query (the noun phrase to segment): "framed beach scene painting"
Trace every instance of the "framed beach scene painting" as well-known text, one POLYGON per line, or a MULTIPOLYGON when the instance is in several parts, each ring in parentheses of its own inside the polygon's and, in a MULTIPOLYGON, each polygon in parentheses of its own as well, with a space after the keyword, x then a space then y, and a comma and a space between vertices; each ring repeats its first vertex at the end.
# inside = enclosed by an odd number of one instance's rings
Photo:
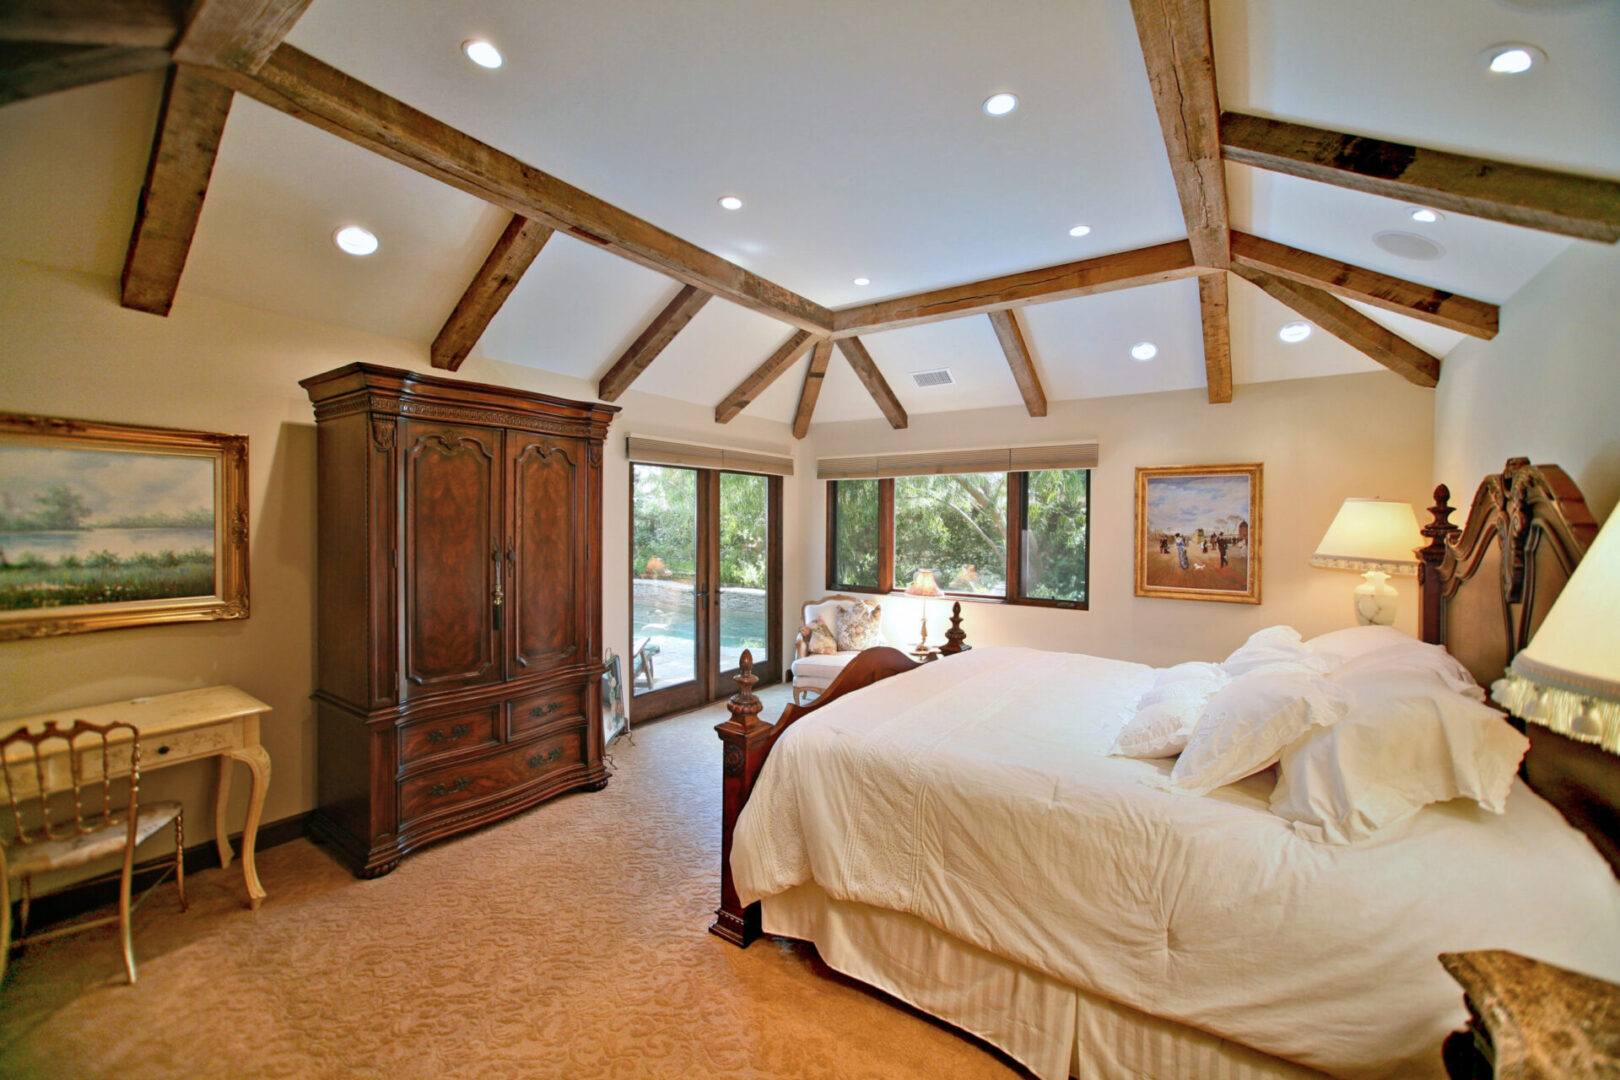
POLYGON ((1135 596, 1257 604, 1261 602, 1261 564, 1262 464, 1200 466, 1139 467, 1136 471, 1135 534, 1135 596))
POLYGON ((0 640, 59 635, 169 622, 248 617, 247 438, 242 436, 0 413, 0 640))

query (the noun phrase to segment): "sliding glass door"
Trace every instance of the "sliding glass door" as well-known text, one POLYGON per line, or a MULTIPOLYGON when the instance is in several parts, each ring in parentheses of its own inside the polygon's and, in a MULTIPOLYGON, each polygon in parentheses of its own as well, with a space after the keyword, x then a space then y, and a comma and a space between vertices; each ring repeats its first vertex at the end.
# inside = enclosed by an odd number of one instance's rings
POLYGON ((780 516, 781 482, 778 477, 659 465, 633 464, 631 490, 631 654, 626 665, 633 719, 646 720, 731 695, 743 649, 752 651, 755 672, 764 683, 781 679, 780 516))

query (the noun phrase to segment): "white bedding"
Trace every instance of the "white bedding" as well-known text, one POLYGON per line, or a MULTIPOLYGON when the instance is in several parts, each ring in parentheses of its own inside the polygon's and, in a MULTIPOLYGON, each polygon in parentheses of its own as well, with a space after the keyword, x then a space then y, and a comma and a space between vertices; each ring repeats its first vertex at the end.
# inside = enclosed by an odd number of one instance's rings
POLYGON ((1465 1021, 1461 992, 1434 960, 1439 951, 1502 947, 1609 979, 1620 979, 1620 886, 1595 850, 1548 805, 1518 784, 1500 819, 1463 802, 1431 807, 1353 847, 1312 844, 1268 811, 1269 773, 1197 798, 1158 789, 1172 762, 1103 757, 1154 675, 1146 666, 1085 656, 1021 649, 981 648, 860 690, 796 722, 774 749, 735 829, 732 868, 740 897, 747 903, 812 880, 832 897, 910 913, 966 941, 1088 991, 1345 1078, 1441 1075, 1438 1043, 1465 1021))

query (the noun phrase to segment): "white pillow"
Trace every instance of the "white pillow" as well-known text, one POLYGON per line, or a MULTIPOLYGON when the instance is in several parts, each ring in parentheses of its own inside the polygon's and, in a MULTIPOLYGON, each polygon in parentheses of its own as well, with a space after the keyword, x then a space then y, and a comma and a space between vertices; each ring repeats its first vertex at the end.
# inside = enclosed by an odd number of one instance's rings
POLYGON ((1295 834, 1318 843, 1347 844, 1360 840, 1430 804, 1467 796, 1492 813, 1501 813, 1529 741, 1505 721, 1501 713, 1453 691, 1432 674, 1419 672, 1348 679, 1356 701, 1343 721, 1325 730, 1312 730, 1285 749, 1279 761, 1279 780, 1270 799, 1272 812, 1293 822, 1295 834))
POLYGON ((1236 677, 1266 665, 1283 663, 1304 664, 1318 674, 1326 674, 1329 669, 1327 662, 1313 657, 1304 649, 1300 633, 1292 627, 1280 625, 1266 628, 1252 634, 1244 644, 1227 657, 1221 666, 1229 676, 1236 677))
POLYGON ((1235 678, 1210 698, 1171 774, 1170 787, 1184 793, 1202 795, 1275 764, 1282 750, 1312 727, 1332 725, 1344 717, 1351 703, 1351 692, 1319 675, 1310 666, 1275 663, 1235 678))
POLYGON ((1120 732, 1111 751, 1114 755, 1141 758, 1158 758, 1174 756, 1183 750, 1209 698, 1230 681, 1219 665, 1202 662, 1188 662, 1160 671, 1153 686, 1138 701, 1136 713, 1120 732))
POLYGON ((1309 654, 1327 660, 1332 670, 1371 651, 1399 645, 1424 645, 1420 641, 1391 626, 1377 625, 1360 625, 1322 634, 1303 643, 1304 650, 1309 654))
POLYGON ((1425 675, 1439 680, 1452 691, 1472 698, 1479 703, 1486 700, 1485 692, 1474 680, 1468 669, 1441 646, 1427 644, 1410 639, 1406 643, 1377 649, 1362 654, 1337 667, 1331 675, 1337 681, 1358 685, 1378 679, 1408 675, 1425 675))

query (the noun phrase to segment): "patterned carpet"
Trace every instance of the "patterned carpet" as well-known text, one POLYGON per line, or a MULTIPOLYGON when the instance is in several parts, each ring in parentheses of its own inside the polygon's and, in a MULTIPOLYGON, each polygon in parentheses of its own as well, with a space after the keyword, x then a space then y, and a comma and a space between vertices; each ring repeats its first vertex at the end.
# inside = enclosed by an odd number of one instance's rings
MULTIPOLYGON (((706 933, 717 900, 719 745, 712 730, 724 709, 714 707, 647 725, 612 748, 615 775, 605 792, 569 795, 506 822, 409 856, 393 874, 375 881, 358 881, 317 846, 302 840, 262 852, 258 870, 270 897, 258 913, 247 910, 237 867, 192 876, 190 912, 178 913, 172 882, 161 886, 137 915, 135 937, 140 984, 126 987, 113 927, 38 945, 15 954, 0 993, 0 1076, 22 1078, 275 1077, 298 1078, 606 1077, 1013 1078, 1024 1074, 995 1051, 831 972, 803 944, 767 939, 741 951, 706 933)), ((773 718, 788 698, 784 687, 762 693, 773 718)))

